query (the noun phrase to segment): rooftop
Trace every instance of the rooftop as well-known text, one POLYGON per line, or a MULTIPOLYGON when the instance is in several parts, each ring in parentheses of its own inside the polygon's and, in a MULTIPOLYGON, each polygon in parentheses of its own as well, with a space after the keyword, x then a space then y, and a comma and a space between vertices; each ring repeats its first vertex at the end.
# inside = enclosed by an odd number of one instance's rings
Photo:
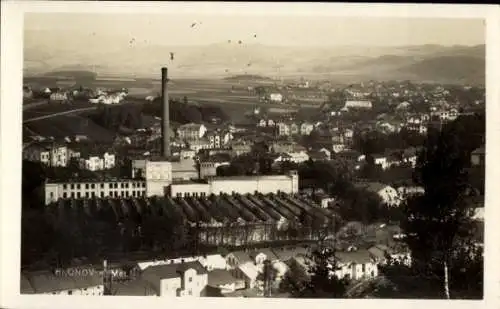
POLYGON ((346 263, 350 263, 363 264, 371 262, 372 260, 368 251, 369 250, 356 250, 358 251, 345 252, 347 251, 341 252, 336 252, 336 256, 340 261, 341 262, 346 263))
POLYGON ((360 189, 364 189, 369 191, 377 193, 382 190, 389 186, 387 185, 382 183, 376 182, 359 182, 353 185, 356 185, 354 186, 360 189))
POLYGON ((157 293, 152 285, 146 281, 142 279, 136 279, 129 281, 124 282, 118 281, 113 283, 113 295, 122 296, 156 296, 157 293))
POLYGON ((224 285, 233 283, 238 281, 239 279, 234 278, 229 271, 220 269, 216 269, 208 273, 208 285, 215 287, 219 285, 224 285))
POLYGON ((143 272, 148 275, 152 275, 160 279, 164 279, 175 278, 179 277, 181 273, 183 273, 189 269, 194 269, 199 274, 203 274, 207 273, 206 269, 205 269, 198 260, 194 262, 187 262, 179 264, 158 265, 150 266, 143 272))
POLYGON ((55 276, 53 272, 47 271, 39 271, 37 272, 23 274, 27 277, 26 278, 30 284, 35 293, 47 293, 68 290, 81 289, 96 286, 102 285, 102 279, 99 275, 77 276, 73 277, 67 276, 55 276))

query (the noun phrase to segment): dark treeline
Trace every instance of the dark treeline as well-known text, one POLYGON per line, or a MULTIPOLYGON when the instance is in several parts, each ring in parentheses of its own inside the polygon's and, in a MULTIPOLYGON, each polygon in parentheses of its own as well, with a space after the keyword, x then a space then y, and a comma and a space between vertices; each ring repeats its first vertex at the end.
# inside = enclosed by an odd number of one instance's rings
MULTIPOLYGON (((94 122, 108 129, 118 131, 122 128, 131 129, 135 130, 144 127, 142 116, 144 114, 158 117, 162 117, 162 109, 161 100, 158 99, 150 103, 141 105, 129 104, 118 106, 108 106, 101 104, 97 111, 90 116, 94 122)), ((183 101, 172 99, 170 101, 170 121, 182 124, 193 122, 194 123, 211 122, 209 123, 225 121, 229 118, 221 108, 215 106, 207 105, 200 106, 186 103, 187 97, 183 101)))
MULTIPOLYGON (((189 104, 187 97, 182 100, 172 99, 169 100, 170 114, 170 119, 171 121, 183 124, 192 122, 197 123, 207 122, 211 123, 216 122, 223 122, 229 119, 227 114, 219 107, 211 105, 201 105, 189 104)), ((161 100, 159 98, 148 104, 144 104, 142 108, 142 113, 160 117, 162 116, 162 107, 161 100)))

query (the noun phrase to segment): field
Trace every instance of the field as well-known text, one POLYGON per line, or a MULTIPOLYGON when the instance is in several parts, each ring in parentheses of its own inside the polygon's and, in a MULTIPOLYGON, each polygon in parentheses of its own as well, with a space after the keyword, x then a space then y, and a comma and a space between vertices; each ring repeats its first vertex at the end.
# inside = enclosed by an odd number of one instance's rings
MULTIPOLYGON (((256 94, 248 90, 249 85, 253 87, 263 83, 256 81, 240 81, 217 79, 174 79, 169 82, 169 97, 182 102, 185 95, 190 104, 208 105, 222 108, 231 120, 236 123, 246 122, 245 115, 251 112, 255 107, 260 106, 266 108, 271 115, 278 115, 299 110, 309 113, 317 109, 320 103, 302 101, 300 107, 296 105, 272 104, 259 102, 256 94)), ((98 137, 102 135, 102 139, 108 140, 110 135, 109 131, 94 124, 86 126, 81 124, 90 110, 98 107, 85 101, 79 101, 66 104, 52 103, 43 101, 24 102, 23 121, 35 119, 27 124, 30 131, 43 135, 63 136, 65 135, 84 134, 98 137), (59 115, 69 111, 76 111, 73 113, 59 115), (43 119, 47 115, 54 115, 54 117, 43 119)), ((148 104, 145 98, 151 95, 155 96, 161 93, 161 84, 159 80, 151 79, 94 78, 84 77, 73 79, 63 76, 61 78, 49 77, 35 77, 25 78, 25 83, 29 85, 34 89, 61 86, 61 84, 87 87, 92 88, 107 88, 116 89, 125 88, 129 89, 129 95, 123 104, 148 104)))

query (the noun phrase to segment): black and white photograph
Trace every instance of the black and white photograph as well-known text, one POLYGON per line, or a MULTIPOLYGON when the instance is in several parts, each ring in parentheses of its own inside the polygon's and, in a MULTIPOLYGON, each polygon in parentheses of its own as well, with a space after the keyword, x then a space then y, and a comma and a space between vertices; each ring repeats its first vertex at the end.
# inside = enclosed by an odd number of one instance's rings
POLYGON ((486 151, 497 137, 486 136, 486 112, 493 103, 487 95, 487 18, 396 15, 336 15, 333 7, 330 13, 286 15, 286 4, 273 4, 259 3, 261 14, 250 10, 255 4, 240 7, 226 3, 234 14, 221 10, 195 12, 198 3, 185 4, 188 9, 157 11, 123 3, 131 8, 128 12, 69 10, 23 12, 22 24, 22 85, 16 85, 20 101, 8 102, 23 115, 18 124, 23 151, 17 152, 20 201, 19 212, 19 282, 11 281, 21 295, 45 295, 315 299, 401 299, 482 300, 485 296, 485 200, 486 176, 486 151))

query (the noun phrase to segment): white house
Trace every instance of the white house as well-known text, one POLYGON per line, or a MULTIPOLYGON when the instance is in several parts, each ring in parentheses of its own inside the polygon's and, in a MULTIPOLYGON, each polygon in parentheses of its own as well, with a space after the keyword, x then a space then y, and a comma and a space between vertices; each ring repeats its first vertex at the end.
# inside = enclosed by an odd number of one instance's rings
POLYGON ((233 276, 230 272, 226 270, 216 269, 208 273, 208 286, 219 289, 222 294, 231 293, 237 290, 244 289, 245 287, 245 281, 242 279, 238 279, 233 276))
POLYGON ((397 250, 381 244, 378 244, 368 249, 368 251, 372 259, 380 265, 387 265, 388 263, 392 264, 396 263, 400 263, 407 266, 411 266, 411 261, 412 263, 410 251, 406 249, 401 250, 397 250))
POLYGON ((356 187, 362 189, 375 193, 380 197, 383 203, 389 206, 400 206, 401 200, 398 191, 394 188, 388 185, 376 182, 367 182, 365 183, 359 183, 355 184, 356 187))
POLYGON ((269 100, 272 102, 281 103, 283 100, 283 95, 279 93, 271 93, 269 96, 269 100))
POLYGON ((300 126, 300 134, 303 135, 310 135, 310 134, 314 129, 314 124, 307 122, 302 122, 300 126))
POLYGON ((291 152, 287 153, 290 157, 290 161, 296 163, 300 163, 305 162, 309 160, 309 156, 306 151, 299 151, 297 152, 291 152))
POLYGON ((142 274, 142 278, 156 288, 159 296, 202 297, 208 283, 208 275, 206 269, 197 261, 193 262, 187 262, 179 264, 161 265, 148 267, 142 274))
POLYGON ((372 103, 371 101, 363 100, 355 100, 357 101, 351 100, 349 100, 345 102, 344 108, 349 109, 371 109, 372 107, 372 103))
POLYGON ((82 157, 80 157, 80 166, 82 169, 86 169, 91 171, 95 171, 109 169, 113 168, 115 165, 115 155, 107 152, 105 152, 102 157, 101 157, 97 155, 91 155, 86 158, 82 157))
POLYGON ((206 133, 207 132, 207 128, 202 124, 190 123, 182 125, 177 129, 178 136, 181 140, 185 140, 189 141, 198 140, 202 138, 206 133))
POLYGON ((351 280, 358 280, 370 278, 374 278, 378 276, 378 268, 377 264, 371 257, 368 250, 357 250, 353 251, 336 252, 335 254, 337 261, 337 265, 339 269, 334 271, 335 275, 339 278, 343 278, 347 277, 351 280))
POLYGON ((277 122, 278 131, 278 135, 281 136, 289 136, 291 134, 290 131, 290 125, 287 123, 283 122, 279 122, 278 124, 277 122))
POLYGON ((332 147, 332 149, 334 153, 338 153, 346 149, 346 145, 344 144, 333 144, 332 147))

